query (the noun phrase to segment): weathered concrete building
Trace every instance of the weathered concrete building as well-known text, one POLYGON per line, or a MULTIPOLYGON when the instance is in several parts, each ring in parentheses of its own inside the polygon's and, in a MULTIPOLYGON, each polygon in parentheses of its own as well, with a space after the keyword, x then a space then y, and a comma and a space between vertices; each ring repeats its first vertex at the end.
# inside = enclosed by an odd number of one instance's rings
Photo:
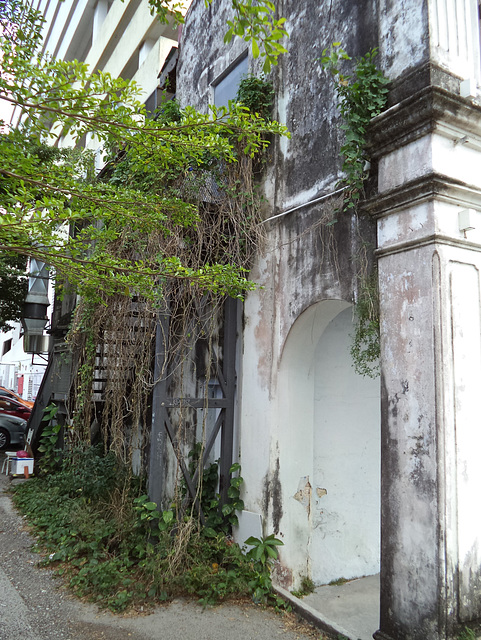
MULTIPOLYGON (((248 510, 263 515, 265 533, 274 532, 285 540, 282 557, 286 573, 283 579, 288 586, 296 585, 302 575, 310 575, 319 584, 341 577, 355 577, 379 572, 380 449, 379 380, 362 379, 354 373, 349 354, 353 302, 357 284, 355 259, 363 241, 375 243, 374 223, 334 212, 341 205, 336 184, 341 174, 339 152, 341 137, 333 84, 315 59, 337 34, 323 41, 318 38, 326 16, 312 16, 313 8, 285 6, 289 32, 289 51, 271 75, 276 89, 276 118, 288 125, 293 138, 274 141, 264 185, 269 202, 265 217, 280 216, 265 223, 268 238, 251 275, 263 288, 247 297, 244 312, 243 353, 238 382, 239 453, 246 482, 245 499, 248 510), (330 224, 336 215, 338 223, 330 224)), ((214 100, 215 87, 246 57, 246 45, 238 40, 230 49, 222 44, 223 24, 227 14, 212 8, 210 32, 218 34, 219 41, 206 47, 200 26, 207 16, 200 3, 194 3, 186 19, 177 74, 179 100, 185 105, 200 96, 196 106, 205 107, 214 100)), ((343 18, 351 33, 346 46, 359 56, 375 42, 375 22, 366 25, 359 8, 351 8, 343 18)), ((256 72, 256 64, 249 60, 250 72, 256 72)), ((343 21, 332 14, 333 25, 343 21)))
MULTIPOLYGON (((274 117, 288 125, 293 138, 274 141, 263 185, 270 206, 266 207, 267 244, 259 252, 252 275, 263 287, 245 300, 241 363, 238 370, 238 448, 244 476, 246 510, 263 516, 265 535, 274 532, 283 539, 279 580, 293 587, 307 574, 317 583, 381 572, 381 619, 377 639, 453 638, 458 624, 481 617, 480 554, 481 518, 474 507, 481 484, 478 459, 481 452, 476 406, 481 364, 480 319, 480 152, 481 114, 477 97, 480 61, 477 0, 404 2, 370 1, 295 2, 286 0, 277 7, 287 19, 289 50, 271 74, 276 91, 274 117), (333 84, 315 59, 335 40, 354 57, 378 46, 380 66, 392 82, 388 109, 371 124, 372 179, 378 184, 361 215, 337 214, 338 223, 328 226, 339 203, 334 193, 340 174, 339 148, 342 138, 333 84), (357 296, 356 257, 364 243, 371 241, 378 262, 381 317, 381 382, 358 377, 352 369, 349 352, 353 305, 357 296)), ((218 3, 208 9, 198 0, 189 11, 183 32, 177 75, 179 101, 202 108, 215 99, 216 89, 242 63, 253 73, 259 73, 259 64, 251 59, 243 42, 222 43, 229 2, 218 3)))
MULTIPOLYGON (((481 618, 481 518, 476 508, 481 482, 478 460, 481 450, 476 404, 481 373, 480 265, 481 233, 481 129, 478 0, 331 0, 327 2, 284 0, 277 3, 290 35, 287 52, 270 74, 276 93, 273 117, 289 126, 292 138, 273 140, 261 185, 265 195, 265 243, 259 249, 251 275, 262 287, 248 295, 243 308, 243 330, 238 336, 235 454, 243 466, 245 511, 240 518, 244 530, 261 522, 264 535, 274 533, 284 541, 276 581, 289 588, 298 586, 304 575, 318 583, 379 573, 381 577, 381 620, 375 637, 381 640, 452 640, 461 624, 481 618), (355 58, 378 46, 378 63, 391 82, 388 108, 372 122, 369 134, 371 162, 368 199, 357 214, 340 213, 343 198, 336 184, 342 176, 339 151, 343 138, 334 85, 316 58, 336 40, 355 58), (378 264, 381 322, 381 379, 362 378, 354 372, 349 352, 362 256, 378 264)), ((47 17, 46 48, 59 57, 86 59, 92 66, 137 79, 145 87, 145 97, 156 95, 159 73, 172 47, 170 32, 161 32, 141 1, 85 2, 40 3, 47 17)), ((183 28, 177 68, 177 96, 182 105, 191 104, 201 109, 234 97, 240 76, 247 72, 259 75, 261 66, 242 41, 222 42, 231 3, 217 0, 207 9, 203 0, 194 0, 183 28)))

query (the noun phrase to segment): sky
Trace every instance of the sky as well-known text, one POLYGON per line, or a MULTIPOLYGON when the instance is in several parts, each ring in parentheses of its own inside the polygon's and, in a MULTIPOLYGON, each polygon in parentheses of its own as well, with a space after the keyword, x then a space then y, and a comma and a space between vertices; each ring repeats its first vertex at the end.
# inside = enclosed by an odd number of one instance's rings
POLYGON ((12 109, 12 107, 10 103, 8 103, 0 98, 0 120, 3 120, 4 122, 9 123, 11 115, 12 109))

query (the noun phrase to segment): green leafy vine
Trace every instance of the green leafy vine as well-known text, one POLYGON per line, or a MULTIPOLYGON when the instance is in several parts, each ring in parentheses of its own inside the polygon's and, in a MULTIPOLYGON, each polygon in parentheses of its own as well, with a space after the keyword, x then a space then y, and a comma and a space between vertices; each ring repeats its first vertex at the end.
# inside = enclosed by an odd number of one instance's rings
POLYGON ((346 139, 340 150, 343 161, 342 168, 345 175, 339 184, 346 187, 344 210, 355 209, 364 193, 364 183, 367 177, 367 169, 369 158, 366 153, 366 136, 368 127, 371 120, 382 112, 386 104, 389 81, 376 66, 374 61, 377 55, 377 48, 373 49, 355 61, 355 67, 352 75, 341 73, 340 63, 353 60, 337 42, 332 44, 330 48, 324 50, 320 59, 321 66, 329 72, 335 81, 338 99, 338 106, 344 122, 340 127, 345 131, 346 139))
MULTIPOLYGON (((356 212, 359 202, 364 196, 364 185, 368 175, 370 160, 366 152, 366 138, 369 124, 373 118, 380 114, 386 105, 389 81, 376 66, 377 49, 373 49, 355 61, 353 74, 342 73, 340 69, 343 62, 352 62, 351 58, 337 41, 328 49, 324 50, 320 59, 321 66, 331 74, 335 82, 338 99, 337 104, 344 123, 340 126, 345 132, 345 140, 339 151, 343 159, 342 168, 344 175, 338 186, 345 186, 343 210, 356 212)), ((379 299, 376 269, 370 268, 370 261, 366 259, 365 246, 359 259, 361 266, 358 279, 358 294, 354 314, 355 331, 352 337, 351 354, 353 365, 357 373, 363 376, 376 377, 379 373, 380 342, 379 299)))
POLYGON ((249 74, 241 78, 236 96, 236 102, 240 102, 243 106, 248 108, 251 114, 257 114, 266 121, 271 121, 272 109, 275 94, 272 82, 268 81, 265 77, 258 77, 249 74))
MULTIPOLYGON (((276 17, 276 5, 270 0, 231 0, 231 10, 230 19, 226 21, 228 29, 224 36, 224 42, 228 43, 235 37, 239 37, 251 45, 253 58, 263 58, 263 72, 268 73, 272 66, 277 65, 279 56, 288 51, 280 42, 289 36, 284 25, 287 19, 283 17, 276 17)), ((161 22, 166 24, 171 20, 176 24, 184 24, 185 3, 180 0, 149 0, 151 13, 156 15, 161 22)), ((213 0, 204 0, 206 9, 212 4, 213 0)))
POLYGON ((377 269, 374 268, 368 275, 364 270, 359 279, 357 303, 354 308, 354 318, 355 330, 352 340, 350 352, 355 371, 361 376, 375 378, 380 374, 379 362, 380 352, 379 294, 377 276, 377 269))
POLYGON ((59 443, 62 425, 56 422, 56 418, 58 410, 58 406, 51 402, 44 410, 44 415, 41 422, 46 423, 43 429, 38 450, 42 455, 39 465, 42 473, 46 474, 51 473, 57 470, 62 459, 62 450, 59 443))

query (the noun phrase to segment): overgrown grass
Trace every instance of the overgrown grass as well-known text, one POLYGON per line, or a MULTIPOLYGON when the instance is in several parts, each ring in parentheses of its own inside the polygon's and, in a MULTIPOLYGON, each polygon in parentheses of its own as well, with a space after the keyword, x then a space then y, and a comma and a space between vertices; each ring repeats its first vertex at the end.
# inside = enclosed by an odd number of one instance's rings
POLYGON ((166 601, 178 595, 195 595, 204 607, 231 597, 255 596, 255 600, 276 602, 271 590, 269 567, 243 555, 238 545, 223 533, 217 533, 210 529, 202 530, 195 518, 190 517, 178 522, 166 512, 158 514, 153 504, 140 496, 143 490, 111 453, 104 457, 96 448, 85 451, 76 450, 65 457, 59 472, 42 478, 34 478, 16 487, 13 498, 16 505, 26 516, 38 539, 37 548, 43 555, 42 564, 55 566, 58 575, 62 575, 73 592, 114 611, 166 601))
POLYGON ((303 576, 301 580, 301 584, 299 589, 291 592, 293 595, 299 598, 302 598, 314 592, 315 588, 315 585, 311 578, 307 576, 303 576))

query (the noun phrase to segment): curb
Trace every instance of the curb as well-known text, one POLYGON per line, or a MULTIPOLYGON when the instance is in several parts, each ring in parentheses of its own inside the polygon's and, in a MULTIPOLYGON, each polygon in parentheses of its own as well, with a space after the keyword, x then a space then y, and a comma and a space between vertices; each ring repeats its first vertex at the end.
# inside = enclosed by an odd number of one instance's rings
POLYGON ((273 586, 273 590, 281 597, 290 603, 293 609, 302 617, 310 623, 321 630, 333 635, 335 637, 339 634, 350 640, 358 640, 339 625, 332 621, 285 589, 279 586, 273 586))

